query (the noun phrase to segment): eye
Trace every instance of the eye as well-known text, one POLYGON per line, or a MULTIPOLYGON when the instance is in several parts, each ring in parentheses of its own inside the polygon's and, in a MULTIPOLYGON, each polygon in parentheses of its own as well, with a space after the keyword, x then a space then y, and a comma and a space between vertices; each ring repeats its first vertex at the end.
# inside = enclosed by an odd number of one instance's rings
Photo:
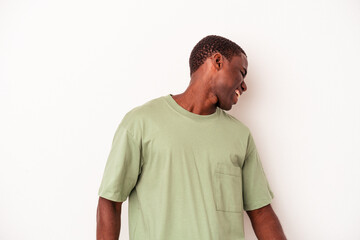
POLYGON ((245 78, 245 74, 241 71, 240 72, 243 77, 244 78, 245 78))

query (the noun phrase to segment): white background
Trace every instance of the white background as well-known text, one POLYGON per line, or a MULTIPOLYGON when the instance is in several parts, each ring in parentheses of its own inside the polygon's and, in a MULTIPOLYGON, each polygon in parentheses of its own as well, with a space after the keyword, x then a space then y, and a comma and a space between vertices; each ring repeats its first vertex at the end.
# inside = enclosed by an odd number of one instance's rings
MULTIPOLYGON (((154 98, 168 94, 179 94, 185 90, 190 80, 188 58, 193 47, 200 39, 209 34, 221 35, 238 43, 247 52, 249 65, 246 80, 249 89, 229 112, 248 126, 253 134, 268 179, 275 196, 272 205, 288 238, 293 240, 322 239, 360 239, 360 153, 360 99, 359 95, 360 79, 360 3, 356 0, 315 1, 311 0, 280 1, 102 1, 68 0, 56 1, 34 0, 0 0, 0 7, 0 161, 0 239, 95 239, 96 225, 97 192, 116 128, 127 111, 154 98)), ((128 201, 122 207, 121 239, 128 239, 128 201)), ((249 220, 245 213, 246 240, 256 239, 249 220)))

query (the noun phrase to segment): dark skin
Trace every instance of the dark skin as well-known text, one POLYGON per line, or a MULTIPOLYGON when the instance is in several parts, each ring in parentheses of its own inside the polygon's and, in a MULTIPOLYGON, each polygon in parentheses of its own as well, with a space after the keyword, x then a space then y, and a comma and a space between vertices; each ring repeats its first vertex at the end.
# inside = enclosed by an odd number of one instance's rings
MULTIPOLYGON (((240 96, 247 88, 244 79, 246 75, 248 64, 246 56, 244 54, 233 56, 230 62, 219 53, 215 53, 206 60, 191 76, 191 80, 189 86, 183 93, 172 96, 177 103, 185 109, 196 114, 203 115, 208 115, 214 113, 217 107, 229 111, 238 100, 234 90, 239 89, 240 96)), ((121 223, 121 210, 122 202, 116 202, 99 197, 97 212, 97 240, 114 240, 119 238, 121 223)), ((253 228, 256 235, 259 240, 287 240, 278 219, 270 204, 260 208, 255 210, 247 211, 249 217, 253 228)))
POLYGON ((181 106, 187 110, 196 114, 203 115, 208 115, 213 113, 216 111, 216 107, 226 110, 230 110, 235 102, 236 97, 235 90, 238 89, 241 94, 248 89, 243 78, 246 76, 248 64, 246 56, 244 54, 233 56, 230 62, 219 53, 215 53, 204 62, 191 76, 190 84, 184 92, 173 96, 174 100, 181 106))
POLYGON ((122 202, 116 202, 100 197, 99 197, 96 220, 97 221, 96 238, 98 240, 118 240, 120 234, 121 224, 121 214, 122 202))
POLYGON ((281 225, 277 216, 273 210, 271 204, 270 204, 258 209, 250 211, 246 211, 251 221, 252 226, 256 235, 259 240, 286 240, 286 237, 284 233, 281 225))

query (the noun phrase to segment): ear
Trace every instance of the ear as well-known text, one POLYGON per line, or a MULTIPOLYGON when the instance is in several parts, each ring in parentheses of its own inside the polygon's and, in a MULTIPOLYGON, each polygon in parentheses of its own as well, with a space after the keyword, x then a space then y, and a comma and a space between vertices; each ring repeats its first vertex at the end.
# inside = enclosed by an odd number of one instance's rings
POLYGON ((224 60, 224 58, 220 53, 216 53, 211 56, 212 63, 216 70, 219 70, 223 68, 224 60))

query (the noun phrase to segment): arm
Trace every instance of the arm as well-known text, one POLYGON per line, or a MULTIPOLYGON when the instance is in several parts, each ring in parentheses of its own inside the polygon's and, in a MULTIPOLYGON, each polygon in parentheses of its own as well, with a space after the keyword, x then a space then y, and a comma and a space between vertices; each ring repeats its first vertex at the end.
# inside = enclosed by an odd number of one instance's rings
POLYGON ((286 240, 286 238, 280 223, 277 217, 270 204, 267 205, 261 208, 255 210, 247 211, 247 213, 251 221, 252 226, 256 235, 259 240, 286 240))
POLYGON ((116 202, 100 197, 99 197, 96 220, 97 220, 97 224, 96 237, 97 240, 118 240, 120 232, 121 224, 121 210, 122 202, 116 202))

